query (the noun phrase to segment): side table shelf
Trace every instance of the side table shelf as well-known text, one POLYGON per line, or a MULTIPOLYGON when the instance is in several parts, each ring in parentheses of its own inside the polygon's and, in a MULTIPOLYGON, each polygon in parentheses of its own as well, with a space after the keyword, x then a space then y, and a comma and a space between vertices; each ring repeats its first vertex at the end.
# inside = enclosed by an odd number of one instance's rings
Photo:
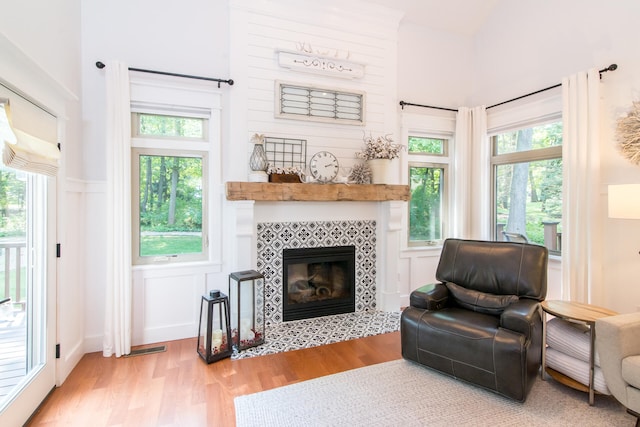
POLYGON ((589 391, 589 386, 585 385, 570 377, 564 374, 549 367, 545 367, 545 372, 551 377, 558 382, 564 385, 580 391, 588 393, 589 391))

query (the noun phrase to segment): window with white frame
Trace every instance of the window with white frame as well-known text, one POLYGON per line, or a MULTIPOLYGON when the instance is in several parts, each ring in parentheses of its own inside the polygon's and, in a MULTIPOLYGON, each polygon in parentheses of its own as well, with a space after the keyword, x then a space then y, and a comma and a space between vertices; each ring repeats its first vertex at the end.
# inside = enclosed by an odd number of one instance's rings
POLYGON ((149 110, 132 112, 132 235, 134 264, 154 264, 175 261, 198 261, 208 259, 208 224, 209 196, 208 186, 210 141, 208 112, 178 111, 167 112, 149 110))
POLYGON ((502 240, 534 243, 546 246, 553 255, 561 252, 562 192, 562 122, 558 116, 555 120, 538 123, 531 123, 526 126, 500 132, 491 136, 492 151, 493 213, 493 227, 495 240, 502 240))
POLYGON ((448 203, 447 192, 448 186, 449 142, 448 138, 436 137, 413 132, 408 135, 408 178, 411 195, 408 217, 408 246, 427 246, 440 244, 446 235, 445 226, 447 222, 448 203))

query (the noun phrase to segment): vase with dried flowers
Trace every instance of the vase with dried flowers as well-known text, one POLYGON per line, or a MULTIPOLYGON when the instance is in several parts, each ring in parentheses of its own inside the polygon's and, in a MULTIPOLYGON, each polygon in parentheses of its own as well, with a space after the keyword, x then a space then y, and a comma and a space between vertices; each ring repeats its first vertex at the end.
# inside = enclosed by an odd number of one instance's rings
POLYGON ((365 143, 364 149, 360 152, 356 152, 356 157, 365 160, 371 171, 371 183, 376 184, 386 184, 391 183, 394 179, 392 165, 392 161, 400 156, 400 152, 405 148, 402 144, 394 144, 390 134, 374 138, 371 134, 369 136, 364 135, 363 140, 365 143))

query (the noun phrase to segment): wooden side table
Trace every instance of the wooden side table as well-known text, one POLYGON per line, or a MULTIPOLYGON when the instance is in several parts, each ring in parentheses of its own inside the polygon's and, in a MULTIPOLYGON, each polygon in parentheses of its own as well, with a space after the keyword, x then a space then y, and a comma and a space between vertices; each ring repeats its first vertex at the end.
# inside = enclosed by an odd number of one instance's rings
POLYGON ((595 321, 600 318, 619 314, 618 313, 604 308, 588 304, 568 301, 552 300, 541 302, 543 327, 542 356, 542 365, 541 376, 543 380, 545 372, 560 382, 571 387, 584 391, 588 391, 589 395, 589 404, 594 405, 594 386, 595 336, 595 321), (546 367, 546 313, 568 321, 583 323, 589 327, 590 337, 589 360, 589 382, 587 390, 579 383, 571 378, 561 373, 546 367))

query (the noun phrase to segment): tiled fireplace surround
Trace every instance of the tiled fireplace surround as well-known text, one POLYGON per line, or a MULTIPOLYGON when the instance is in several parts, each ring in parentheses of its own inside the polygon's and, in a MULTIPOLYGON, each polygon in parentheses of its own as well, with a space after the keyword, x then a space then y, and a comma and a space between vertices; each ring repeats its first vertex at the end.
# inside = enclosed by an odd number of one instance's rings
POLYGON ((259 202, 249 200, 230 202, 235 212, 236 256, 239 269, 256 269, 265 275, 265 324, 282 323, 282 250, 288 248, 354 245, 356 250, 356 311, 370 311, 374 310, 395 311, 400 310, 400 298, 398 290, 398 266, 401 220, 406 203, 401 201, 351 202, 259 202))
POLYGON ((281 323, 283 319, 283 249, 316 248, 322 247, 355 246, 355 311, 376 310, 376 221, 358 220, 345 220, 339 221, 278 222, 257 223, 257 268, 265 277, 265 324, 281 323))

